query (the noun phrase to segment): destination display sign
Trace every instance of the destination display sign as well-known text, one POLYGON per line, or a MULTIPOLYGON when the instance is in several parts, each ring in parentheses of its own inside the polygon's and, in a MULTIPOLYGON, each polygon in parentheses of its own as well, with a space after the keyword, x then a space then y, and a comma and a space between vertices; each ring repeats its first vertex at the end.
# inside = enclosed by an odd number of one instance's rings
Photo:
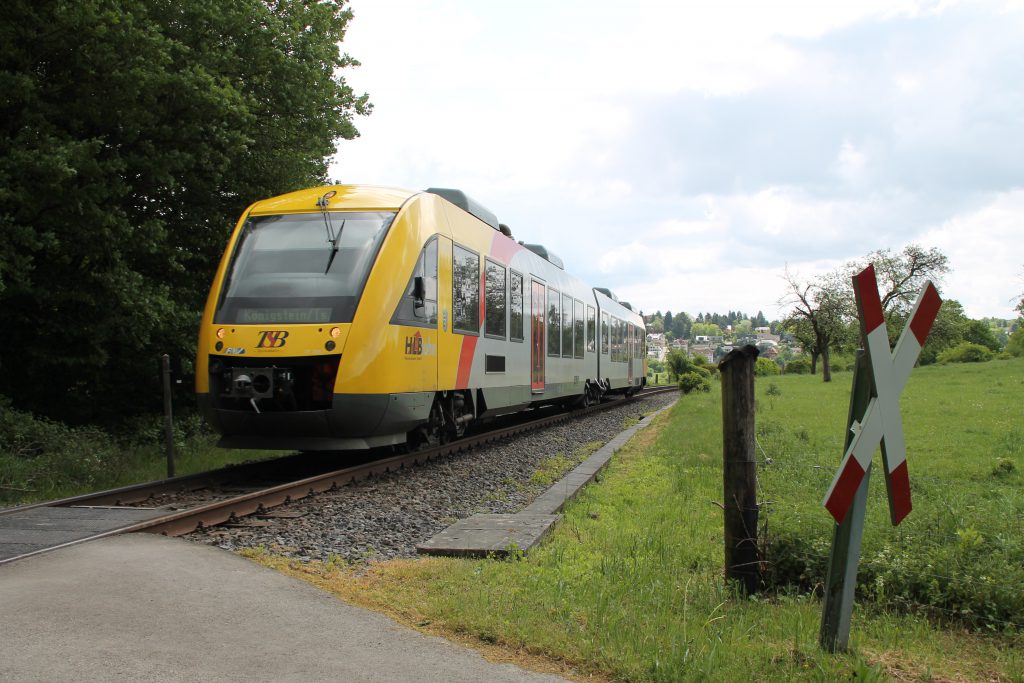
POLYGON ((299 324, 306 323, 313 324, 330 322, 332 308, 328 307, 299 308, 272 307, 274 308, 238 308, 237 320, 238 324, 251 324, 292 323, 299 324))

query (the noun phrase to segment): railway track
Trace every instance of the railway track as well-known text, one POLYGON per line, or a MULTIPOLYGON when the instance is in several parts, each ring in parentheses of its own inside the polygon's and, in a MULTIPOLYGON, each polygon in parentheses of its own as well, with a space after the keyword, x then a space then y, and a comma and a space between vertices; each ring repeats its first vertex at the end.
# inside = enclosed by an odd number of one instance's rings
POLYGON ((97 511, 98 515, 116 516, 127 510, 137 510, 132 519, 122 522, 114 519, 111 527, 51 545, 0 557, 2 564, 70 545, 123 533, 144 532, 176 536, 231 522, 250 515, 265 513, 272 508, 369 478, 454 454, 474 447, 623 405, 627 402, 675 390, 671 388, 646 389, 631 399, 612 400, 589 408, 562 413, 475 435, 434 448, 354 464, 286 482, 253 486, 255 481, 278 479, 285 469, 294 467, 294 456, 230 467, 220 470, 142 484, 9 509, 0 511, 0 537, 15 515, 38 516, 40 526, 48 524, 49 515, 58 513, 60 509, 79 511, 97 511), (217 499, 181 509, 167 510, 139 507, 162 496, 201 489, 207 491, 194 497, 217 499), (241 487, 254 489, 233 496, 230 492, 241 487))

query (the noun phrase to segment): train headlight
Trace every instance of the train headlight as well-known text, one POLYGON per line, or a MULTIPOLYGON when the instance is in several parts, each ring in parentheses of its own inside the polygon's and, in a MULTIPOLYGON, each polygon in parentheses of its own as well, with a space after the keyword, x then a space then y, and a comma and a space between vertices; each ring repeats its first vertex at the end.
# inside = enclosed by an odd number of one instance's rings
POLYGON ((226 330, 223 328, 219 328, 216 332, 216 337, 219 339, 224 339, 226 334, 226 330))
POLYGON ((341 330, 339 327, 335 327, 330 330, 330 336, 335 339, 341 336, 341 330))
POLYGON ((325 344, 325 349, 328 351, 333 351, 336 346, 335 342, 332 340, 328 340, 325 344))

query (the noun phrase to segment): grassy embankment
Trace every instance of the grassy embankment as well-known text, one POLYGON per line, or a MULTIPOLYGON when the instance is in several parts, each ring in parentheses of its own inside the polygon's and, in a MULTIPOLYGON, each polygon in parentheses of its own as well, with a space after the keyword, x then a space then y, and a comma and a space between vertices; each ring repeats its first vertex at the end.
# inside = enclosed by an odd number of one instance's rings
POLYGON ((830 521, 819 503, 839 461, 851 374, 839 373, 830 385, 808 375, 758 379, 759 441, 771 463, 760 468, 770 562, 777 589, 746 600, 722 587, 721 491, 720 393, 716 382, 711 393, 687 396, 618 454, 599 484, 592 485, 572 503, 551 539, 527 557, 512 561, 423 559, 349 568, 340 563, 303 563, 257 554, 259 560, 331 590, 347 600, 392 614, 403 622, 484 648, 497 658, 572 669, 601 678, 636 681, 837 679, 1024 680, 1021 593, 1024 438, 1024 360, 916 369, 902 399, 915 510, 899 529, 889 527, 881 476, 873 478, 864 548, 862 595, 855 610, 850 655, 825 655, 817 646, 821 602, 804 590, 820 581, 820 559, 830 544, 830 521), (924 610, 913 603, 933 604, 938 609, 924 610))
MULTIPOLYGON (((0 400, 0 506, 48 500, 164 478, 167 474, 162 417, 140 421, 120 437, 94 427, 73 428, 13 410, 0 400)), ((194 414, 175 423, 175 472, 180 475, 209 470, 249 460, 271 457, 282 452, 229 450, 215 447, 216 439, 194 414)))

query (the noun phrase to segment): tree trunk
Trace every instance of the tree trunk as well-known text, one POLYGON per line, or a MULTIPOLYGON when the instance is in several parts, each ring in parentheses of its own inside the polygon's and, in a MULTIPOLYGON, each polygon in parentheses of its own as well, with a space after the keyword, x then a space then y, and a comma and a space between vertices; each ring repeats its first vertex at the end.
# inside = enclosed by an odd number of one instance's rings
POLYGON ((823 382, 831 382, 830 352, 829 347, 825 344, 822 354, 823 382))
POLYGON ((816 375, 818 356, 819 355, 817 351, 811 351, 811 369, 810 371, 812 375, 816 375))

